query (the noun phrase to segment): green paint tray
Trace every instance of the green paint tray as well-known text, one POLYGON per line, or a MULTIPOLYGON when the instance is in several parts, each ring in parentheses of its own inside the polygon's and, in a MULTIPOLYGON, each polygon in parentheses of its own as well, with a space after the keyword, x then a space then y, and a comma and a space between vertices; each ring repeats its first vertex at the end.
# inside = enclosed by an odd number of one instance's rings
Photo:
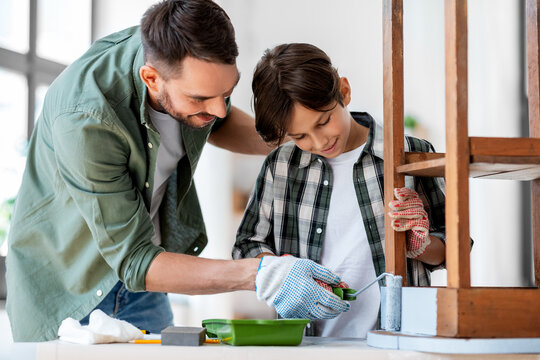
POLYGON ((255 345, 259 346, 264 345, 274 346, 291 345, 298 345, 301 343, 305 326, 309 323, 308 319, 240 319, 231 320, 229 319, 207 319, 202 321, 202 326, 206 328, 208 338, 218 338, 223 342, 232 345, 255 345))

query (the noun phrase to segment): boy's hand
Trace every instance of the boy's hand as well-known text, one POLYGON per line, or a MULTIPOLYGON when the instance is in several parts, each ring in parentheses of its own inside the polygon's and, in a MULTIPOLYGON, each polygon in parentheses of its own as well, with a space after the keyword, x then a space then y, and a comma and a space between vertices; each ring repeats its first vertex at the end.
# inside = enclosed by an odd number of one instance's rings
POLYGON ((407 188, 395 188, 394 193, 397 200, 394 200, 389 203, 389 207, 394 211, 389 212, 389 215, 392 219, 392 228, 396 231, 407 231, 406 235, 407 239, 407 257, 412 258, 416 258, 424 253, 425 250, 431 242, 429 234, 429 221, 425 210, 423 204, 418 195, 415 191, 407 188))
POLYGON ((331 285, 336 285, 340 283, 340 278, 330 270, 308 259, 301 259, 290 256, 277 257, 273 256, 263 256, 256 277, 256 291, 258 299, 266 301, 268 305, 274 306, 277 312, 285 318, 330 319, 336 317, 341 313, 349 310, 350 306, 348 302, 342 300, 337 296, 317 284, 315 278, 331 285))

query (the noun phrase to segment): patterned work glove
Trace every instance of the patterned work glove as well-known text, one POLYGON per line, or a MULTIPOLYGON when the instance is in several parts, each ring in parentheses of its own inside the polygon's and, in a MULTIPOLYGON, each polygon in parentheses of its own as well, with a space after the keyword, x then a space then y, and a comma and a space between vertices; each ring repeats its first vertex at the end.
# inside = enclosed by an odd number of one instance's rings
POLYGON ((315 279, 315 281, 318 285, 322 287, 328 291, 333 292, 333 288, 337 287, 342 288, 349 288, 348 284, 342 281, 338 284, 332 287, 329 284, 317 279, 315 279))
POLYGON ((256 277, 256 287, 257 299, 266 301, 269 306, 274 306, 279 315, 285 318, 328 319, 336 317, 341 313, 349 310, 350 305, 331 292, 327 291, 316 283, 315 278, 331 285, 336 285, 340 283, 340 278, 330 270, 308 259, 301 259, 291 256, 263 256, 256 277))
POLYGON ((394 211, 388 213, 392 219, 391 226, 396 231, 406 231, 407 242, 406 247, 407 251, 406 254, 408 258, 416 258, 424 253, 425 250, 431 242, 429 234, 429 222, 428 217, 421 200, 415 191, 404 187, 394 189, 394 194, 397 200, 394 200, 389 203, 389 207, 394 211))

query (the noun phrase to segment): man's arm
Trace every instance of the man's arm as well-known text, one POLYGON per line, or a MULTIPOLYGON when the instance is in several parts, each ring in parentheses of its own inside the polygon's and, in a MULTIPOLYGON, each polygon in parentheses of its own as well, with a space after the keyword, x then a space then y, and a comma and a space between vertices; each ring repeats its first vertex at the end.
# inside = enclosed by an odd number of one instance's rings
POLYGON ((264 252, 259 254, 255 257, 258 258, 262 258, 264 256, 276 256, 275 254, 267 252, 264 252))
POLYGON ((238 290, 254 290, 256 285, 257 299, 266 301, 268 305, 275 307, 277 312, 285 318, 329 319, 337 316, 342 312, 349 310, 350 305, 322 287, 317 284, 316 279, 335 286, 341 281, 340 277, 328 269, 307 259, 299 259, 291 256, 281 257, 270 256, 262 259, 222 260, 214 260, 201 258, 180 254, 161 252, 152 262, 146 276, 146 289, 150 291, 173 292, 188 294, 208 294, 238 290))
POLYGON ((256 155, 267 155, 275 146, 266 144, 256 132, 254 120, 251 116, 232 105, 231 110, 222 126, 210 135, 208 142, 216 146, 233 152, 256 155))
POLYGON ((187 294, 210 294, 240 290, 254 290, 255 281, 260 259, 253 258, 238 260, 218 260, 202 258, 188 255, 168 252, 162 252, 155 257, 146 274, 146 291, 169 292, 187 294))

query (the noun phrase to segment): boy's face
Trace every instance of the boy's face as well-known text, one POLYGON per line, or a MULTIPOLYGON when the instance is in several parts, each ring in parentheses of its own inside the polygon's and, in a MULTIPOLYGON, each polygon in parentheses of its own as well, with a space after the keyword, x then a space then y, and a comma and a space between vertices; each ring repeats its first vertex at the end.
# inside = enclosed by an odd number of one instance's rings
POLYGON ((302 150, 328 158, 334 158, 341 154, 352 150, 362 144, 359 140, 365 140, 361 136, 361 126, 354 121, 346 106, 350 101, 350 88, 346 78, 341 78, 341 91, 343 96, 344 102, 343 106, 336 102, 328 111, 316 111, 295 103, 292 112, 287 134, 296 144, 302 150))

